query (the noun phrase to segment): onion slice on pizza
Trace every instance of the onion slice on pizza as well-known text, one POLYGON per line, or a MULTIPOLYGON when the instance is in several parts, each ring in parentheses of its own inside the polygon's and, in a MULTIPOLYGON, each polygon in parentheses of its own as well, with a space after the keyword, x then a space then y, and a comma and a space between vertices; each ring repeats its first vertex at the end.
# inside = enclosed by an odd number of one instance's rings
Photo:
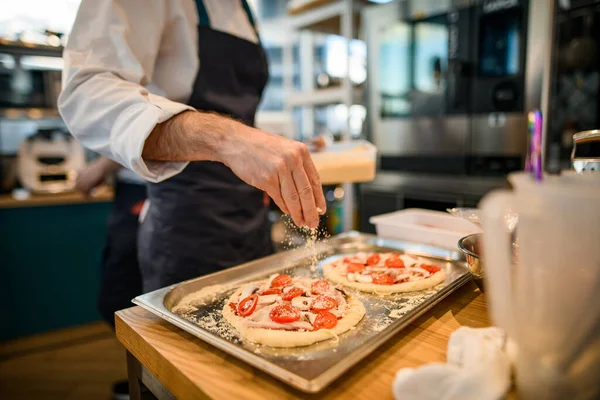
POLYGON ((419 258, 404 254, 390 253, 371 253, 361 252, 323 265, 324 276, 331 281, 337 283, 366 292, 385 294, 416 291, 427 289, 436 286, 445 280, 445 270, 439 266, 429 263, 419 258))
POLYGON ((242 337, 253 342, 273 347, 294 347, 305 346, 329 339, 349 330, 358 324, 365 314, 365 309, 362 303, 326 280, 317 280, 290 276, 286 274, 274 274, 266 280, 245 284, 236 290, 226 303, 222 311, 225 319, 239 332, 242 337))

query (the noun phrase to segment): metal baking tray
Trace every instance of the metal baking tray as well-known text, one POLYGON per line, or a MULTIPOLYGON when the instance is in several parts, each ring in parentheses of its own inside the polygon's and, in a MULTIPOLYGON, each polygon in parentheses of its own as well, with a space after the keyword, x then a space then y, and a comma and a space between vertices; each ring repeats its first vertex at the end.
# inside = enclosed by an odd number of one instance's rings
POLYGON ((236 267, 160 289, 135 298, 133 302, 203 340, 296 388, 309 393, 319 392, 370 353, 471 278, 463 257, 460 252, 418 244, 380 238, 374 236, 351 232, 317 243, 309 250, 301 248, 277 254, 236 267), (447 280, 434 288, 418 292, 390 295, 367 294, 351 290, 347 291, 362 301, 366 309, 366 315, 355 328, 335 338, 308 346, 296 348, 273 348, 242 340, 221 316, 221 309, 234 290, 243 283, 264 278, 275 272, 288 273, 298 276, 321 277, 323 264, 336 258, 360 251, 394 251, 419 256, 445 269, 447 280), (194 305, 193 311, 179 315, 172 311, 184 297, 213 285, 223 285, 217 292, 194 305))

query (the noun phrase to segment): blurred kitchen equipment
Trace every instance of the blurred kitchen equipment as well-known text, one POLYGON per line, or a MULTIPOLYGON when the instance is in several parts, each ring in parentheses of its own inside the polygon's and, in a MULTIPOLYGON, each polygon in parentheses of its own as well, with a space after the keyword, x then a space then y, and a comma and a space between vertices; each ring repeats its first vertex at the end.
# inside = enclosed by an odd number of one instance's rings
POLYGON ((590 13, 583 17, 584 31, 582 36, 574 37, 569 44, 565 53, 566 61, 569 68, 576 69, 586 70, 594 66, 597 62, 597 45, 592 35, 593 21, 593 17, 590 13))
POLYGON ((574 134, 573 139, 574 143, 571 158, 572 166, 578 174, 587 171, 600 171, 600 130, 592 130, 590 131, 585 131, 574 134))
POLYGON ((511 177, 515 191, 494 191, 481 202, 483 228, 486 232, 483 237, 486 266, 484 281, 493 322, 505 330, 518 346, 516 366, 517 388, 522 399, 600 399, 600 304, 597 300, 600 287, 600 247, 597 242, 600 234, 600 180, 598 175, 579 175, 572 172, 559 175, 549 175, 541 182, 537 182, 527 173, 511 177), (519 253, 515 258, 511 244, 513 229, 506 224, 506 212, 516 212, 520 217, 515 232, 519 253))
POLYGON ((73 190, 75 186, 76 172, 85 165, 85 153, 82 146, 71 136, 67 133, 59 131, 42 129, 22 143, 18 152, 17 172, 22 185, 33 192, 44 193, 58 193, 73 190))
POLYGON ((261 111, 256 113, 255 126, 257 128, 270 133, 284 136, 288 138, 292 138, 294 129, 293 126, 293 120, 290 114, 286 113, 276 112, 261 111))
MULTIPOLYGON (((474 208, 453 208, 451 209, 447 209, 448 213, 454 216, 463 218, 480 227, 481 227, 481 210, 474 208)), ((505 214, 505 221, 506 225, 509 229, 514 230, 518 221, 518 215, 514 212, 508 210, 505 214)), ((510 180, 514 183, 515 181, 514 174, 512 174, 513 178, 510 180)))
POLYGON ((339 78, 330 76, 329 74, 325 73, 321 73, 317 75, 316 80, 316 86, 320 89, 328 88, 333 87, 338 87, 342 85, 342 80, 339 78))
POLYGON ((369 138, 379 151, 378 174, 373 183, 360 185, 361 231, 372 231, 369 217, 400 209, 414 207, 441 210, 457 207, 475 207, 487 191, 507 185, 504 178, 509 172, 522 170, 527 148, 527 111, 541 107, 542 80, 548 67, 544 53, 546 47, 551 45, 552 37, 548 33, 553 24, 553 7, 543 0, 495 1, 437 1, 407 0, 363 7, 361 11, 361 25, 367 45, 368 84, 366 97, 369 138))
MULTIPOLYGON (((4 57, 12 57, 15 65, 11 68, 7 68, 0 64, 0 107, 5 108, 32 108, 55 109, 57 105, 57 99, 61 89, 61 68, 53 63, 47 66, 39 65, 35 63, 36 57, 32 56, 12 55, 5 54, 4 57), (29 59, 29 63, 24 62, 29 59)), ((44 57, 38 57, 38 59, 44 59, 44 57)), ((52 62, 57 59, 51 58, 52 62)))
POLYGON ((16 188, 17 182, 17 175, 16 171, 17 167, 17 156, 12 156, 4 155, 0 154, 0 194, 5 193, 9 193, 16 188))
POLYGON ((355 141, 334 143, 316 151, 311 152, 311 156, 320 176, 321 182, 323 185, 332 184, 370 181, 375 177, 376 167, 376 157, 377 149, 369 142, 362 140, 353 140, 355 141))
POLYGON ((463 218, 476 225, 480 227, 480 217, 478 208, 472 208, 458 207, 456 208, 451 208, 447 209, 447 212, 454 216, 458 217, 463 218))
POLYGON ((544 22, 549 9, 547 1, 531 0, 509 1, 436 1, 408 0, 364 7, 362 13, 367 49, 369 85, 367 97, 372 141, 381 152, 381 170, 464 175, 502 175, 522 168, 526 151, 527 106, 537 107, 540 88, 537 78, 543 76, 543 66, 538 39, 548 36, 544 22))
POLYGON ((55 31, 47 29, 32 29, 32 26, 21 31, 17 26, 21 24, 11 24, 14 26, 9 26, 1 38, 3 43, 26 47, 30 49, 44 46, 59 47, 67 42, 65 40, 66 35, 62 32, 55 31))
POLYGON ((571 0, 559 2, 555 10, 553 32, 544 36, 545 40, 552 40, 551 46, 547 45, 550 52, 549 57, 544 58, 550 62, 550 87, 542 89, 548 92, 549 107, 545 114, 545 167, 547 171, 557 172, 571 167, 572 141, 573 134, 580 131, 592 130, 600 127, 600 59, 600 0, 571 0))
POLYGON ((471 234, 460 239, 458 243, 458 247, 465 255, 469 269, 473 277, 473 280, 480 290, 484 293, 484 264, 482 256, 482 250, 483 244, 482 240, 483 234, 471 234))
POLYGON ((327 205, 326 222, 327 232, 331 235, 336 235, 343 232, 344 201, 344 197, 346 196, 344 189, 342 185, 336 185, 334 186, 329 186, 325 191, 325 197, 327 205))
POLYGON ((411 242, 416 242, 451 249, 455 249, 459 240, 466 235, 480 232, 479 227, 467 221, 447 214, 443 212, 420 209, 407 209, 370 218, 370 222, 376 226, 377 235, 381 237, 403 240, 411 242))

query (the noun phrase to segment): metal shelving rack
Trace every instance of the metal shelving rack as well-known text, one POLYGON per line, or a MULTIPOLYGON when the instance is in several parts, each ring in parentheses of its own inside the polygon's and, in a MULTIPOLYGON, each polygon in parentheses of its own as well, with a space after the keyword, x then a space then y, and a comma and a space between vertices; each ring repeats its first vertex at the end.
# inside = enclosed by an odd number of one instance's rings
MULTIPOLYGON (((286 22, 288 27, 295 31, 297 35, 290 35, 283 48, 283 64, 285 72, 283 84, 285 95, 285 110, 291 114, 294 107, 302 107, 302 137, 315 135, 314 116, 314 107, 332 104, 344 104, 349 109, 355 103, 355 99, 359 96, 358 89, 354 89, 348 73, 342 80, 339 87, 320 89, 315 89, 314 76, 314 33, 327 34, 335 34, 347 39, 347 72, 350 68, 350 44, 352 39, 357 37, 357 17, 360 6, 359 2, 355 0, 335 0, 288 17, 286 22), (294 62, 292 48, 295 40, 299 40, 300 73, 301 91, 294 90, 293 75, 294 62)), ((343 214, 343 231, 353 230, 355 198, 354 187, 352 183, 344 183, 343 214)), ((342 141, 351 141, 349 112, 342 133, 342 141)))
POLYGON ((16 55, 20 56, 24 55, 39 56, 58 57, 62 57, 63 47, 58 45, 58 47, 45 45, 22 42, 17 42, 0 39, 0 53, 16 55))
MULTIPOLYGON (((52 46, 23 42, 8 41, 4 39, 0 39, 0 54, 7 54, 13 56, 16 63, 20 62, 20 58, 24 56, 37 56, 61 58, 64 48, 61 46, 52 46)), ((33 120, 56 119, 60 119, 60 116, 56 108, 0 108, 0 119, 23 120, 33 120)))

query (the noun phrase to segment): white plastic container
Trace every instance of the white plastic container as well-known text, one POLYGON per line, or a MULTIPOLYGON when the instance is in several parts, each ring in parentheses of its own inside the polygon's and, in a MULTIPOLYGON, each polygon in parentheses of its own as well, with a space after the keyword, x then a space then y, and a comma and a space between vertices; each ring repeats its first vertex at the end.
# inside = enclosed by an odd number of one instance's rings
POLYGON ((376 147, 367 141, 361 140, 355 140, 349 142, 335 143, 320 151, 312 152, 311 156, 316 167, 319 173, 322 184, 330 184, 364 182, 373 180, 376 172, 376 147))
POLYGON ((370 222, 376 226, 377 235, 386 238, 402 240, 436 246, 451 249, 457 249, 459 239, 470 234, 482 232, 479 227, 464 219, 447 214, 443 212, 420 209, 407 209, 370 218, 370 222))

